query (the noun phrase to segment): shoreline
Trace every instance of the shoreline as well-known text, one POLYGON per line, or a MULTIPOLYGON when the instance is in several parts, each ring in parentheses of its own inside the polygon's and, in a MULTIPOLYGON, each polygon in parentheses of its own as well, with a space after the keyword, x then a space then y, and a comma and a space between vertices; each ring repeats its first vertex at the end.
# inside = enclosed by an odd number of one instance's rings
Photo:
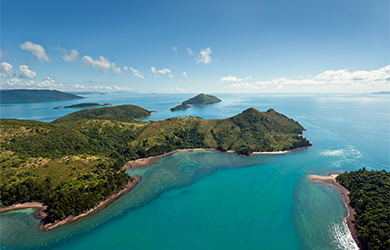
POLYGON ((328 174, 328 176, 309 175, 309 179, 314 182, 318 182, 322 183, 329 184, 337 188, 341 193, 343 197, 344 205, 346 206, 348 213, 347 217, 344 218, 347 224, 352 237, 357 245, 358 245, 359 249, 361 249, 361 243, 358 237, 358 232, 356 228, 356 224, 355 217, 356 212, 354 208, 351 207, 350 202, 349 193, 350 193, 348 189, 347 189, 338 182, 337 183, 336 177, 340 174, 328 174))
POLYGON ((95 205, 93 208, 78 215, 77 216, 71 215, 59 221, 52 223, 43 224, 42 222, 40 225, 40 229, 44 231, 48 231, 56 228, 62 225, 74 223, 75 222, 91 215, 103 209, 120 197, 130 191, 141 181, 142 177, 138 175, 134 175, 136 176, 132 176, 132 182, 129 182, 124 188, 117 192, 107 197, 102 201, 95 205))
POLYGON ((221 153, 230 153, 235 154, 239 156, 249 157, 253 155, 277 155, 284 154, 300 150, 306 149, 312 146, 312 144, 309 145, 304 147, 297 148, 290 150, 281 151, 265 152, 253 152, 249 155, 243 155, 239 154, 235 151, 231 150, 224 151, 220 151, 214 148, 203 148, 181 149, 177 149, 160 155, 147 157, 148 158, 140 158, 136 160, 130 161, 125 164, 120 171, 126 170, 127 168, 138 167, 147 167, 154 163, 154 160, 160 158, 168 156, 178 152, 185 152, 200 151, 204 150, 209 151, 213 151, 221 153))
POLYGON ((47 208, 48 207, 45 203, 39 202, 26 202, 24 203, 19 203, 4 207, 0 208, 0 213, 1 213, 18 210, 25 209, 29 208, 38 209, 33 215, 39 219, 42 219, 46 217, 47 216, 45 212, 44 212, 47 208))

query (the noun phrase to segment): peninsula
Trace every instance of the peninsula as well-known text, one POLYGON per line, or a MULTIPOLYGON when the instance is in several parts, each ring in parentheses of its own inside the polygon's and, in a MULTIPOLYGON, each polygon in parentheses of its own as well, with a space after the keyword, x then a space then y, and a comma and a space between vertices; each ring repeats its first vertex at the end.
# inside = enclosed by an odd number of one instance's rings
POLYGON ((202 93, 198 95, 183 102, 179 105, 175 106, 176 107, 169 109, 172 111, 173 111, 190 108, 190 105, 200 106, 205 105, 209 105, 217 103, 222 101, 220 99, 212 95, 202 93))
POLYGON ((76 104, 67 106, 61 106, 55 107, 52 109, 57 109, 74 108, 82 108, 99 107, 111 107, 114 105, 106 103, 105 104, 93 103, 78 103, 80 104, 76 104))
POLYGON ((314 175, 309 176, 312 180, 334 185, 340 190, 349 211, 349 215, 346 219, 348 226, 355 241, 361 249, 365 249, 386 250, 390 248, 390 225, 389 221, 390 215, 390 173, 385 171, 366 171, 364 168, 357 171, 346 172, 343 174, 332 174, 327 177, 314 175))
POLYGON ((13 90, 0 90, 0 97, 1 103, 5 103, 26 102, 49 101, 64 100, 79 99, 83 99, 83 97, 73 94, 62 92, 55 90, 38 90, 18 89, 13 90))
MULTIPOLYGON (((43 220, 44 225, 61 225, 64 220, 71 222, 80 215, 84 216, 96 212, 96 205, 106 201, 100 209, 113 199, 108 198, 125 189, 134 181, 138 181, 124 172, 122 168, 128 162, 143 158, 162 155, 176 150, 201 148, 236 153, 240 155, 250 156, 254 152, 265 152, 288 151, 307 147, 311 145, 301 134, 304 129, 299 123, 271 109, 265 112, 250 108, 235 116, 219 120, 206 120, 196 117, 172 118, 160 121, 141 122, 136 119, 150 115, 151 111, 132 105, 86 109, 69 114, 50 123, 25 120, 1 119, 0 131, 2 135, 0 139, 1 147, 0 151, 2 174, 0 175, 1 207, 10 206, 34 201, 44 203, 46 215, 43 220)), ((43 226, 47 229, 53 227, 43 226)))

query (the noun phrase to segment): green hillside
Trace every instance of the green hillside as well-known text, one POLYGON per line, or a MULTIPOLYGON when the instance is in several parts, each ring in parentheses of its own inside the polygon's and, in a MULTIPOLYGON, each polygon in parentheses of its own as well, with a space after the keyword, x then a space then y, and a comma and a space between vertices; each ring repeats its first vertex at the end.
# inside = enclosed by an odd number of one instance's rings
POLYGON ((208 105, 220 102, 222 101, 218 98, 212 95, 202 93, 198 95, 183 102, 179 105, 173 108, 171 108, 171 111, 174 111, 182 109, 190 108, 189 104, 190 105, 200 106, 203 105, 208 105))
POLYGON ((366 171, 363 167, 363 170, 349 172, 340 175, 336 178, 338 182, 350 191, 351 206, 355 209, 356 213, 355 217, 359 236, 363 245, 363 249, 378 250, 386 250, 390 249, 390 173, 385 171, 366 171))
POLYGON ((1 136, 0 165, 2 172, 0 176, 1 202, 2 206, 24 201, 43 201, 49 203, 49 215, 47 221, 55 221, 72 214, 77 214, 92 207, 111 193, 123 187, 130 179, 128 175, 117 171, 121 169, 127 161, 145 157, 159 155, 176 149, 197 148, 215 148, 222 151, 233 150, 246 156, 255 151, 276 151, 296 148, 310 145, 307 140, 299 136, 303 127, 296 122, 272 110, 265 112, 249 109, 233 117, 220 120, 206 120, 196 117, 174 118, 158 121, 142 122, 133 120, 151 112, 138 107, 127 105, 123 106, 83 110, 70 114, 51 123, 23 120, 5 119, 1 120, 0 129, 1 136))
POLYGON ((27 102, 42 101, 66 100, 73 99, 80 99, 85 98, 80 96, 68 93, 61 92, 56 90, 34 90, 20 89, 15 90, 4 90, 0 91, 0 97, 1 103, 27 102))
POLYGON ((138 106, 132 105, 120 105, 122 106, 108 107, 98 108, 82 110, 72 113, 53 121, 53 123, 61 123, 78 121, 85 120, 95 119, 104 120, 130 121, 143 117, 149 116, 152 112, 138 106))

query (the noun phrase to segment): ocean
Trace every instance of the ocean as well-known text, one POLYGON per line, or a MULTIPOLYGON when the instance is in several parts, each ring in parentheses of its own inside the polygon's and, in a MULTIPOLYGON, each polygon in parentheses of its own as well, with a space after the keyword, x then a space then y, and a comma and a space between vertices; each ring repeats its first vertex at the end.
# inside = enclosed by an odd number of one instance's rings
POLYGON ((341 173, 362 168, 369 170, 390 170, 390 99, 385 95, 355 94, 215 94, 223 101, 217 104, 170 112, 170 108, 195 95, 193 94, 122 94, 85 95, 86 99, 50 102, 1 104, 1 118, 33 119, 43 121, 51 121, 79 109, 51 109, 55 107, 85 102, 111 103, 115 105, 132 104, 158 112, 142 120, 159 120, 171 117, 196 116, 206 119, 221 119, 235 115, 250 107, 265 111, 271 108, 299 122, 305 129, 304 136, 314 145, 310 148, 281 155, 257 155, 246 157, 210 151, 181 152, 156 160, 155 164, 147 168, 134 168, 127 171, 130 175, 139 174, 144 178, 134 189, 98 213, 76 223, 63 226, 48 232, 42 232, 38 230, 39 221, 33 217, 34 209, 27 209, 0 214, 1 249, 146 249, 334 249, 357 249, 344 221, 347 211, 340 192, 331 185, 310 182, 307 175, 314 174, 341 173))

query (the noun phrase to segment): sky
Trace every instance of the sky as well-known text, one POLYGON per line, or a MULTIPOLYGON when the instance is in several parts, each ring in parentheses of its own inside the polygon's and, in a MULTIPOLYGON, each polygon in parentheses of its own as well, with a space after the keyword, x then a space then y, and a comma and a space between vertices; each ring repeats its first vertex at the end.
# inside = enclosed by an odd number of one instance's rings
POLYGON ((212 93, 366 93, 390 90, 389 1, 385 0, 298 0, 239 0, 155 1, 141 0, 122 1, 50 0, 1 0, 1 22, 0 65, 1 89, 55 89, 63 91, 136 91, 142 93, 197 93, 201 92, 212 93))

